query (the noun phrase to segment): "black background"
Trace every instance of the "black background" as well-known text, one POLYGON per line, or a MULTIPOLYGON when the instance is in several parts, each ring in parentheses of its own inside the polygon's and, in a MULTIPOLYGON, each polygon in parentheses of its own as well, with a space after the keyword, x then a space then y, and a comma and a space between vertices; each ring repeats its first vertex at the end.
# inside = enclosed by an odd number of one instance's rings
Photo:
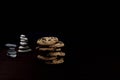
POLYGON ((0 43, 1 43, 1 52, 4 50, 4 44, 7 43, 13 43, 19 45, 19 38, 20 34, 25 34, 29 39, 29 45, 34 49, 36 46, 36 42, 38 38, 45 36, 55 36, 59 38, 59 40, 63 41, 65 44, 65 48, 64 46, 63 50, 66 54, 65 61, 65 63, 61 65, 57 65, 53 66, 49 65, 44 65, 39 62, 40 61, 35 58, 36 54, 29 55, 26 54, 21 57, 18 56, 18 58, 12 60, 12 59, 7 58, 7 56, 5 56, 5 53, 1 53, 1 54, 0 59, 1 57, 1 70, 0 77, 2 80, 13 79, 13 80, 18 79, 28 79, 35 80, 40 79, 44 80, 53 79, 69 79, 67 78, 78 79, 76 78, 83 79, 95 78, 99 79, 104 77, 108 78, 112 74, 118 72, 119 69, 117 69, 119 65, 118 63, 119 61, 118 57, 112 56, 112 48, 110 46, 108 37, 105 33, 104 36, 94 31, 93 35, 91 32, 93 31, 80 30, 81 29, 78 30, 74 27, 72 30, 65 28, 58 26, 60 27, 54 26, 57 28, 56 29, 49 27, 42 28, 42 26, 38 27, 39 28, 30 26, 32 27, 28 29, 30 30, 27 30, 27 26, 25 30, 20 29, 23 27, 18 27, 20 28, 19 31, 15 28, 14 30, 10 31, 5 31, 6 29, 4 31, 6 32, 1 32, 1 36, 2 36, 0 43), (116 63, 116 59, 118 60, 116 63), (18 63, 18 64, 15 63, 19 62, 18 63), (54 77, 54 78, 52 77, 53 75, 54 77), (12 72, 13 70, 13 74, 12 72))
POLYGON ((53 13, 52 9, 48 10, 44 10, 49 12, 47 12, 41 11, 42 15, 38 11, 23 11, 19 10, 12 14, 8 14, 3 12, 4 15, 2 17, 0 33, 0 48, 1 52, 0 59, 0 80, 31 80, 46 80, 53 79, 57 80, 72 79, 93 79, 95 78, 96 80, 101 79, 104 77, 109 78, 113 77, 113 73, 117 76, 119 72, 119 56, 114 56, 112 55, 113 51, 111 45, 112 40, 111 37, 111 32, 110 28, 104 28, 107 24, 106 20, 106 17, 102 17, 102 15, 98 15, 97 12, 93 14, 94 13, 88 13, 91 11, 85 10, 87 9, 81 11, 81 14, 77 13, 80 11, 72 9, 74 10, 73 11, 66 9, 63 11, 59 10, 54 13, 53 13), (31 55, 25 54, 15 59, 7 58, 3 52, 5 42, 6 43, 14 43, 18 45, 19 45, 19 38, 20 34, 25 34, 29 39, 29 44, 32 48, 36 47, 36 40, 41 37, 44 36, 56 36, 62 41, 66 44, 63 50, 65 51, 66 55, 65 59, 65 63, 61 65, 45 65, 41 64, 39 60, 36 59, 36 55, 31 53, 31 55))

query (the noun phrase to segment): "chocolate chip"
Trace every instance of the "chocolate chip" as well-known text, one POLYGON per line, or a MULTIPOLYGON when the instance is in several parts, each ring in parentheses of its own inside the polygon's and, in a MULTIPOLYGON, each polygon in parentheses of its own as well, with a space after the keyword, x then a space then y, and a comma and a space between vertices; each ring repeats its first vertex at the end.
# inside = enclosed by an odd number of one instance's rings
POLYGON ((51 41, 51 39, 48 39, 48 41, 51 41))
POLYGON ((45 38, 41 39, 46 41, 46 39, 45 38))

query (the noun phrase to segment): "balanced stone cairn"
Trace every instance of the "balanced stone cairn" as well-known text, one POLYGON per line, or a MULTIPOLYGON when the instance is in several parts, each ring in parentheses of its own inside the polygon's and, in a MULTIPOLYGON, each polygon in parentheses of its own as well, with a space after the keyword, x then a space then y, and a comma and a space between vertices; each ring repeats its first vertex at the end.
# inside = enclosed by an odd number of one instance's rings
POLYGON ((59 41, 57 37, 41 37, 43 38, 39 38, 37 41, 37 45, 38 45, 36 48, 38 53, 37 58, 44 61, 46 64, 60 64, 64 62, 64 59, 65 53, 61 51, 61 48, 64 47, 64 43, 61 41, 59 41))
POLYGON ((18 48, 18 52, 30 52, 31 50, 29 46, 28 45, 28 39, 25 35, 21 34, 23 35, 20 35, 20 46, 18 48))
POLYGON ((7 47, 8 47, 7 54, 7 56, 9 56, 13 58, 15 58, 17 56, 16 52, 17 54, 16 49, 17 45, 16 44, 12 44, 8 43, 4 45, 7 47))

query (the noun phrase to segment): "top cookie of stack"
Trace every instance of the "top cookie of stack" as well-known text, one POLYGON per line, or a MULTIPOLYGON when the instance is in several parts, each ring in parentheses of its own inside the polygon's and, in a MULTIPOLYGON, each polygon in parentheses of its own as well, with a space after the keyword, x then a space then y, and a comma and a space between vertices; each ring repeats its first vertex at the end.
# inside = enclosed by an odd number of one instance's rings
POLYGON ((43 37, 37 40, 37 44, 39 45, 37 48, 38 50, 43 51, 61 51, 61 47, 64 47, 64 43, 61 41, 59 41, 57 37, 43 37))

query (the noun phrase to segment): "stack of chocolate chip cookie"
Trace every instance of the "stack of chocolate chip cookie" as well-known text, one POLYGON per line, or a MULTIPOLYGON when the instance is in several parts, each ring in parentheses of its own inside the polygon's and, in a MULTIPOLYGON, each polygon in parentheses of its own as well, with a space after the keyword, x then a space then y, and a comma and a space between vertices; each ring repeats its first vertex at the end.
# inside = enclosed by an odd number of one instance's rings
POLYGON ((38 46, 36 48, 38 52, 38 54, 37 58, 42 60, 45 61, 46 64, 60 64, 64 62, 64 59, 65 53, 61 51, 61 48, 64 47, 64 43, 61 41, 59 41, 57 37, 43 37, 37 40, 37 44, 38 46))

